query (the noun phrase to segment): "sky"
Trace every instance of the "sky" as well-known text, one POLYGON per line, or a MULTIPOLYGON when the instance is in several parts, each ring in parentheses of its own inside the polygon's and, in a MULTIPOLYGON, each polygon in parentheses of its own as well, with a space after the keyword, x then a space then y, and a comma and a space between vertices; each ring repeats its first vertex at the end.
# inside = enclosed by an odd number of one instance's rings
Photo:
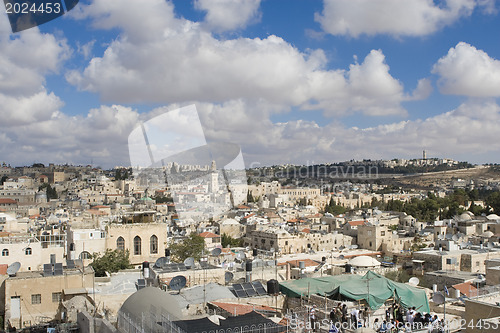
MULTIPOLYGON (((141 124, 167 112, 195 105, 207 141, 237 143, 240 147, 247 167, 286 164, 313 164, 368 159, 420 158, 424 149, 429 157, 447 158, 474 163, 500 163, 500 33, 499 4, 491 0, 176 0, 82 0, 75 8, 62 17, 23 32, 12 33, 5 12, 0 16, 0 160, 17 167, 34 163, 89 164, 106 168, 130 165, 128 136, 141 124)), ((162 150, 160 141, 153 149, 162 150)))

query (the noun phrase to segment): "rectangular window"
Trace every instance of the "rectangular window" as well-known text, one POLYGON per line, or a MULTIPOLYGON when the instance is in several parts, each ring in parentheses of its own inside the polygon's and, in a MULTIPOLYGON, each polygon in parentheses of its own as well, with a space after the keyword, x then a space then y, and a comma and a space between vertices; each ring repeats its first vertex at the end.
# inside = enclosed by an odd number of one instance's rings
POLYGON ((59 303, 60 302, 62 297, 62 293, 60 292, 54 292, 56 293, 52 293, 52 302, 57 303, 59 303))
POLYGON ((447 258, 446 260, 446 264, 452 264, 452 262, 451 258, 447 258))
POLYGON ((41 304, 41 294, 32 294, 31 297, 31 304, 41 304))
POLYGON ((480 262, 478 261, 476 261, 476 266, 477 268, 480 264, 480 262))

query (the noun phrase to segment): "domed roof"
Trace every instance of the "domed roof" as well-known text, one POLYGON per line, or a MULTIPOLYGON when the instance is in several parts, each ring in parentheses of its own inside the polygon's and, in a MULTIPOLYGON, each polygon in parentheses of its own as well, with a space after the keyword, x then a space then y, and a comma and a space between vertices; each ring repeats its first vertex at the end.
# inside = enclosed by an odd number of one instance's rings
POLYGON ((489 214, 487 217, 488 220, 500 220, 500 216, 499 216, 496 214, 489 214))
POLYGON ((472 217, 468 214, 465 212, 463 213, 459 216, 459 219, 463 221, 472 220, 472 217))
POLYGON ((494 233, 490 231, 486 231, 480 235, 483 237, 488 238, 489 238, 493 236, 494 234, 494 233))
POLYGON ((147 287, 139 290, 127 298, 120 308, 119 313, 126 315, 133 320, 137 320, 142 321, 142 313, 148 314, 152 308, 160 309, 179 319, 183 318, 182 310, 176 298, 168 293, 156 287, 147 287))
POLYGON ((241 223, 238 222, 234 219, 229 218, 222 221, 223 226, 224 225, 236 225, 241 223))
POLYGON ((349 261, 349 264, 356 267, 376 267, 380 266, 380 262, 373 258, 368 256, 359 256, 354 258, 349 261))

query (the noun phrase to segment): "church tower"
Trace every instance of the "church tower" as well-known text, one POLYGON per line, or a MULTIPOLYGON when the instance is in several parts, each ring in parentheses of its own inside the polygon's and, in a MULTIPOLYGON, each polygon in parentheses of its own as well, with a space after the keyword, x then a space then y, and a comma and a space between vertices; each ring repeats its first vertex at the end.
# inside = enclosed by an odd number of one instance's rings
POLYGON ((212 161, 210 169, 210 178, 209 191, 212 193, 216 193, 219 191, 218 176, 219 175, 217 170, 216 167, 216 162, 214 161, 212 161))

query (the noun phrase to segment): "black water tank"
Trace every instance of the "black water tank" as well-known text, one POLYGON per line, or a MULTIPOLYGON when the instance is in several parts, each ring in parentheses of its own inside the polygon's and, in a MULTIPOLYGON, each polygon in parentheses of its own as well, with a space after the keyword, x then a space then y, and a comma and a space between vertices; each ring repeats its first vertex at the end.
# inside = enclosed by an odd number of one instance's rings
POLYGON ((171 255, 170 249, 166 248, 165 251, 165 257, 170 257, 171 255))
POLYGON ((151 267, 150 266, 149 262, 146 261, 142 263, 142 269, 147 268, 151 267))
POLYGON ((252 254, 254 257, 258 255, 258 251, 255 247, 252 252, 252 254))
POLYGON ((326 258, 324 255, 322 258, 322 262, 326 262, 326 258))
POLYGON ((277 295, 279 292, 279 283, 277 280, 273 279, 267 282, 267 291, 269 295, 277 295))
POLYGON ((350 264, 345 264, 345 273, 351 273, 352 267, 350 264))
POLYGON ((247 259, 245 267, 245 271, 250 272, 252 271, 252 261, 248 260, 247 259))

